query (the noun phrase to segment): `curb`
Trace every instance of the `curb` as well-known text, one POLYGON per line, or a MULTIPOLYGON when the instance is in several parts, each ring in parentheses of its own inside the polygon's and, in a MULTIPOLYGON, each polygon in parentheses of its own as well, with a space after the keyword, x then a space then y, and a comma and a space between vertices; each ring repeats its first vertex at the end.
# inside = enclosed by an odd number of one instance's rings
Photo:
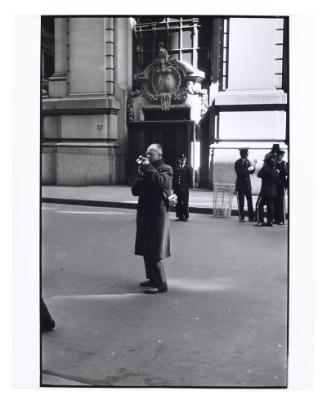
MULTIPOLYGON (((74 199, 48 198, 41 198, 41 203, 52 203, 73 205, 82 206, 105 207, 112 208, 137 209, 137 203, 130 203, 107 201, 90 200, 74 199)), ((212 215, 214 209, 210 208, 205 208, 193 207, 189 207, 189 212, 192 213, 204 214, 208 214, 212 215)), ((239 216, 239 213, 237 209, 232 209, 231 216, 239 216)), ((170 209, 170 212, 175 212, 175 209, 170 209)), ((248 216, 247 210, 245 210, 245 216, 248 216)), ((288 220, 288 214, 284 217, 288 220)))
MULTIPOLYGON (((111 201, 83 200, 79 199, 72 199, 50 198, 41 198, 42 203, 48 203, 67 204, 81 206, 105 207, 114 208, 137 209, 137 204, 135 203, 113 202, 111 201)), ((206 208, 192 207, 192 205, 189 209, 190 213, 208 214, 212 214, 213 212, 212 208, 206 208)), ((232 209, 231 216, 238 216, 238 210, 232 209)), ((172 212, 176 211, 171 209, 170 211, 172 212)))

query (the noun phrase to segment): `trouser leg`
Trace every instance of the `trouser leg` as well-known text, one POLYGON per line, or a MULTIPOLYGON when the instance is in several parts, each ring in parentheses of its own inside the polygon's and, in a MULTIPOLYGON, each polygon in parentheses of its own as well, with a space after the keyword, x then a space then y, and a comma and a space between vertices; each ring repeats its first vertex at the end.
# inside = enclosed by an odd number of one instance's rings
POLYGON ((153 281, 152 274, 152 270, 150 260, 148 258, 144 257, 145 270, 146 274, 146 278, 152 283, 153 281))
POLYGON ((256 221, 258 221, 258 208, 261 197, 260 193, 257 197, 255 208, 254 219, 256 221))
POLYGON ((179 189, 175 192, 177 196, 176 211, 176 217, 182 219, 183 215, 182 208, 182 195, 180 189, 179 189))
POLYGON ((153 286, 153 287, 158 288, 166 287, 167 286, 165 273, 164 268, 163 260, 161 259, 155 259, 145 258, 145 261, 151 271, 151 282, 153 286))
POLYGON ((237 192, 238 203, 239 209, 239 220, 244 220, 244 193, 242 192, 237 192))
POLYGON ((189 190, 187 189, 185 190, 184 190, 182 195, 183 197, 183 201, 182 205, 183 209, 183 215, 185 219, 188 219, 189 217, 189 190))
POLYGON ((279 223, 284 222, 284 188, 279 188, 277 191, 277 196, 274 201, 274 209, 275 219, 276 223, 279 223))
POLYGON ((258 215, 257 216, 257 220, 259 223, 263 223, 264 221, 264 210, 265 200, 261 195, 257 203, 257 211, 258 215))
POLYGON ((248 216, 250 221, 254 221, 254 213, 253 209, 252 194, 251 192, 247 192, 246 195, 248 211, 248 216))
POLYGON ((272 198, 268 198, 266 199, 267 205, 267 221, 269 224, 273 222, 274 212, 274 199, 272 198))

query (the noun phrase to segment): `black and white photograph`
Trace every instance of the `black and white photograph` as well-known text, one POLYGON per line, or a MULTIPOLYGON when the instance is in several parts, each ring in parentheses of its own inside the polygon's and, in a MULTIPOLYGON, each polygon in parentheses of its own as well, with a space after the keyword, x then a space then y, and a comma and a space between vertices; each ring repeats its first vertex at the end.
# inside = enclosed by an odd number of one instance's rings
POLYGON ((126 16, 104 15, 41 15, 40 34, 40 139, 40 387, 239 388, 288 388, 289 284, 289 182, 292 178, 289 163, 292 151, 290 130, 289 67, 289 39, 292 26, 288 15, 144 15, 126 16))
POLYGON ((326 26, 320 0, 310 2, 242 0, 165 2, 92 0, 56 2, 49 0, 14 1, 3 5, 1 30, 2 72, 1 199, 1 312, 0 385, 2 400, 9 407, 58 409, 74 407, 147 408, 209 408, 218 406, 232 408, 321 407, 326 398, 325 263, 325 156, 326 58, 325 48, 326 26))

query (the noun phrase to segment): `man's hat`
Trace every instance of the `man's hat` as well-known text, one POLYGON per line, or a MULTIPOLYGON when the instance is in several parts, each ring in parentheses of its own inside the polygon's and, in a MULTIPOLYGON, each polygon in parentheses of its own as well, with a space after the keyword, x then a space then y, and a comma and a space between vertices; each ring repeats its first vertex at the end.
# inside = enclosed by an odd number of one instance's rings
POLYGON ((244 148, 239 148, 239 151, 242 152, 248 152, 249 148, 247 147, 242 147, 244 148))
POLYGON ((178 159, 186 159, 186 156, 183 154, 179 154, 178 157, 178 159))
POLYGON ((273 144, 272 147, 273 150, 280 150, 280 147, 279 146, 281 145, 277 144, 273 144))

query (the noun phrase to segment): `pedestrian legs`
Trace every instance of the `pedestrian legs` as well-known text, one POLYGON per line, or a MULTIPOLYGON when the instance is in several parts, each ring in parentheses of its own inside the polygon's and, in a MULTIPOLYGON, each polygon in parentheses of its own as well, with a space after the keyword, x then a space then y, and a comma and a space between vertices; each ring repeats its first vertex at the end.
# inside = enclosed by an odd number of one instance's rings
POLYGON ((267 211, 267 223, 268 225, 272 225, 273 221, 274 213, 274 199, 270 197, 268 197, 267 199, 266 197, 267 211))
POLYGON ((176 213, 176 217, 181 220, 187 220, 189 217, 189 190, 190 189, 186 188, 187 189, 180 187, 175 192, 177 196, 176 213))
POLYGON ((183 216, 184 220, 187 220, 189 217, 189 190, 188 188, 183 191, 182 192, 182 202, 183 216))
POLYGON ((257 209, 257 222, 260 223, 264 223, 264 209, 265 201, 263 197, 261 196, 260 196, 257 201, 256 205, 257 209))
POLYGON ((183 219, 183 213, 182 198, 182 194, 180 189, 176 189, 175 194, 176 192, 177 197, 176 210, 176 218, 177 218, 181 220, 183 219))
POLYGON ((237 196, 239 211, 239 220, 242 221, 244 220, 244 193, 242 192, 237 191, 237 196))
POLYGON ((161 289, 162 288, 167 288, 167 284, 166 279, 164 268, 163 261, 162 259, 154 259, 146 257, 144 257, 144 260, 147 277, 148 277, 151 283, 151 286, 161 289))
POLYGON ((273 198, 269 197, 260 196, 260 198, 257 204, 258 208, 258 223, 264 223, 264 206, 267 206, 267 225, 272 225, 274 212, 273 202, 273 198))
POLYGON ((274 200, 274 217, 276 224, 282 224, 285 222, 284 207, 284 201, 285 191, 284 187, 278 187, 277 190, 277 195, 275 199, 274 200))
POLYGON ((250 192, 245 193, 245 195, 247 200, 248 216, 250 222, 254 221, 254 213, 253 208, 252 193, 250 192))

